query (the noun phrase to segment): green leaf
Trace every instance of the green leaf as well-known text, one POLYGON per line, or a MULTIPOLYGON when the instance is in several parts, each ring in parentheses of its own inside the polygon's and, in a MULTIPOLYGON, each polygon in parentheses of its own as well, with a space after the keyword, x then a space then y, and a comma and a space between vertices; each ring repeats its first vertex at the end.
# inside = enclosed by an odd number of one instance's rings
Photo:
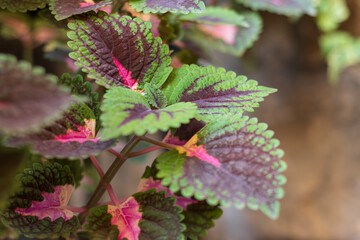
POLYGON ((230 54, 235 56, 239 56, 243 54, 245 50, 251 47, 258 38, 260 33, 262 29, 262 19, 257 13, 253 12, 246 12, 241 14, 248 26, 236 26, 236 20, 232 24, 220 25, 198 25, 198 27, 193 27, 188 29, 185 33, 185 39, 189 40, 198 46, 202 51, 207 52, 209 48, 217 50, 224 53, 230 54))
POLYGON ((240 3, 255 10, 265 10, 279 14, 290 16, 298 16, 304 14, 308 14, 312 16, 316 14, 316 10, 314 6, 315 1, 311 0, 236 0, 240 3))
POLYGON ((317 7, 318 11, 317 18, 317 23, 320 29, 325 32, 332 31, 337 29, 340 23, 344 22, 349 16, 350 15, 349 10, 346 4, 346 1, 342 0, 320 0, 318 5, 317 7))
POLYGON ((3 209, 5 202, 4 202, 8 197, 8 195, 12 193, 16 188, 19 184, 15 179, 16 174, 22 171, 25 166, 25 162, 29 157, 28 149, 26 148, 19 149, 9 148, 4 147, 0 145, 0 161, 1 165, 0 172, 0 210, 3 209))
POLYGON ((267 124, 258 123, 255 118, 249 119, 248 117, 232 116, 230 117, 220 117, 212 121, 201 130, 183 146, 161 155, 157 160, 157 167, 159 171, 157 177, 162 178, 162 184, 169 187, 172 192, 180 191, 184 197, 194 197, 199 200, 206 200, 211 206, 219 203, 223 206, 233 205, 241 210, 245 205, 254 210, 258 209, 264 205, 268 206, 269 211, 263 211, 273 218, 278 210, 275 202, 283 196, 283 191, 281 187, 287 179, 280 173, 285 170, 285 164, 281 159, 284 152, 278 148, 279 143, 278 139, 272 139, 273 131, 266 130, 267 124))
POLYGON ((224 8, 222 7, 207 7, 205 12, 203 13, 193 13, 185 15, 182 15, 178 18, 183 21, 187 21, 197 23, 221 25, 229 24, 238 26, 247 27, 249 26, 247 22, 245 21, 245 17, 233 10, 224 8))
POLYGON ((0 8, 10 10, 8 11, 14 12, 18 11, 19 12, 25 12, 29 10, 31 11, 35 10, 39 8, 44 8, 48 2, 48 0, 0 0, 0 8))
POLYGON ((215 225, 213 220, 220 218, 222 214, 222 210, 217 206, 212 206, 204 201, 188 205, 187 209, 183 211, 184 218, 182 222, 186 227, 184 234, 186 237, 192 240, 196 240, 202 237, 206 237, 206 231, 211 228, 215 225))
POLYGON ((104 12, 100 11, 97 13, 91 12, 73 17, 68 26, 72 31, 68 32, 68 36, 72 41, 68 42, 69 47, 75 51, 70 53, 70 57, 76 61, 76 65, 82 67, 83 71, 88 72, 90 78, 94 78, 98 84, 103 85, 109 88, 116 86, 126 86, 132 89, 136 89, 142 86, 146 81, 158 87, 162 85, 172 70, 168 46, 158 37, 154 37, 151 31, 151 23, 137 18, 132 19, 131 17, 114 14, 109 15, 104 12))
POLYGON ((158 130, 165 131, 172 127, 178 128, 183 123, 187 123, 195 116, 196 110, 196 105, 192 103, 179 103, 168 106, 168 107, 156 110, 152 110, 144 97, 141 93, 135 92, 129 89, 119 87, 109 90, 104 96, 104 102, 102 108, 103 113, 101 118, 104 129, 102 133, 103 139, 109 139, 118 137, 122 135, 126 136, 131 134, 142 135, 147 132, 151 134, 157 132, 158 130))
POLYGON ((74 15, 80 14, 100 8, 111 4, 113 2, 111 1, 104 1, 96 3, 92 3, 88 1, 84 0, 50 0, 49 4, 50 8, 50 9, 55 16, 55 18, 59 21, 65 19, 74 15))
POLYGON ((57 86, 55 76, 45 74, 43 68, 37 67, 33 67, 28 63, 23 61, 17 62, 16 58, 10 55, 6 55, 0 54, 0 132, 4 132, 7 134, 21 134, 35 131, 46 125, 50 124, 61 117, 63 110, 68 109, 71 104, 75 102, 75 98, 71 96, 65 88, 57 86))
POLYGON ((145 192, 140 192, 135 194, 117 206, 110 205, 97 207, 90 210, 90 214, 87 218, 88 223, 85 227, 91 234, 92 239, 114 239, 141 240, 145 239, 150 240, 161 239, 184 240, 182 233, 184 230, 184 225, 180 223, 183 219, 180 207, 174 206, 176 200, 172 197, 166 197, 164 191, 156 192, 155 188, 145 192))
POLYGON ((159 89, 150 84, 146 83, 144 89, 144 96, 148 103, 153 107, 159 109, 159 108, 163 108, 167 106, 167 99, 163 92, 159 89))
POLYGON ((80 228, 80 223, 75 215, 69 216, 69 210, 66 210, 61 204, 66 203, 61 201, 57 202, 54 194, 60 193, 66 189, 71 190, 70 186, 75 182, 68 166, 63 167, 62 165, 55 163, 45 162, 41 164, 35 162, 32 168, 28 168, 19 176, 18 181, 21 182, 21 187, 9 200, 9 207, 1 213, 3 223, 17 232, 31 238, 56 238, 69 236, 70 233, 75 231, 80 228), (48 213, 38 211, 51 211, 48 213), (65 210, 67 215, 64 218, 65 210), (36 205, 37 207, 33 209, 36 205), (32 213, 27 212, 32 211, 32 213))
POLYGON ((277 90, 261 86, 258 86, 256 80, 249 80, 244 76, 238 76, 233 72, 227 72, 222 68, 214 68, 213 66, 203 67, 195 65, 183 65, 182 67, 174 70, 171 74, 164 88, 164 92, 170 104, 178 102, 194 102, 197 106, 197 118, 206 122, 210 121, 215 117, 226 114, 241 114, 245 111, 252 112, 254 107, 258 107, 258 102, 263 101, 263 97, 277 90))
POLYGON ((80 160, 78 159, 73 160, 65 159, 50 159, 49 162, 54 163, 52 164, 57 163, 63 166, 63 167, 68 166, 71 171, 71 173, 74 178, 74 186, 76 187, 80 186, 80 183, 83 178, 84 168, 82 165, 80 160))
POLYGON ((130 0, 130 6, 136 10, 137 12, 152 13, 163 13, 168 12, 177 13, 177 12, 185 14, 192 13, 200 13, 204 11, 205 7, 204 3, 200 0, 187 0, 183 1, 173 0, 130 0))
POLYGON ((73 77, 72 78, 70 74, 67 73, 63 74, 59 80, 59 82, 63 85, 69 86, 71 88, 71 92, 74 94, 82 96, 86 96, 89 100, 86 104, 92 111, 94 115, 96 122, 96 132, 98 131, 100 127, 100 123, 99 118, 101 113, 100 108, 100 104, 101 104, 98 100, 98 93, 94 92, 92 92, 92 86, 90 82, 85 81, 81 75, 77 75, 73 77))
POLYGON ((331 83, 337 83, 338 79, 341 72, 348 67, 352 66, 359 62, 360 62, 360 38, 355 38, 345 32, 334 32, 323 35, 320 40, 320 44, 323 53, 326 59, 328 66, 328 76, 331 83))

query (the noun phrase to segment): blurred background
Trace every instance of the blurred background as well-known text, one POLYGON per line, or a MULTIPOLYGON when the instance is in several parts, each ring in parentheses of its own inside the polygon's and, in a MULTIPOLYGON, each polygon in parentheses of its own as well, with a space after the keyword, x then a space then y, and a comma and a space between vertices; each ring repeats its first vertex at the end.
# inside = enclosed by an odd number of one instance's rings
MULTIPOLYGON (((216 53, 218 61, 211 64, 219 66, 256 80, 262 85, 275 88, 279 91, 269 96, 254 113, 261 122, 266 122, 280 141, 288 167, 285 173, 288 181, 285 187, 285 196, 281 201, 281 212, 278 220, 271 220, 261 213, 248 210, 239 211, 231 208, 225 209, 222 218, 216 221, 215 228, 210 230, 206 240, 326 240, 338 239, 343 240, 360 239, 360 65, 355 65, 342 71, 336 84, 329 82, 326 62, 320 51, 319 40, 321 33, 313 17, 305 16, 297 20, 283 16, 262 12, 263 24, 263 31, 255 45, 240 59, 226 54, 216 53)), ((44 65, 48 72, 59 75, 66 71, 71 71, 68 66, 59 63, 49 50, 61 47, 50 41, 55 37, 66 38, 63 32, 56 31, 47 23, 42 22, 35 39, 26 39, 26 31, 32 30, 14 18, 0 16, 1 23, 0 52, 16 54, 19 58, 29 58, 24 51, 26 43, 34 47, 33 61, 35 65, 44 65), (16 40, 12 39, 9 26, 16 30, 25 40, 16 40), (47 55, 44 59, 44 50, 47 55)), ((132 194, 144 169, 158 153, 154 152, 148 159, 139 158, 127 162, 113 182, 119 198, 132 194)), ((357 38, 360 34, 360 0, 347 0, 351 16, 339 27, 357 38)), ((72 202, 79 206, 86 203, 87 193, 83 188, 73 197, 72 202)), ((110 166, 113 158, 105 153, 99 158, 105 170, 110 166)), ((83 179, 91 190, 95 185, 96 177, 83 179)))

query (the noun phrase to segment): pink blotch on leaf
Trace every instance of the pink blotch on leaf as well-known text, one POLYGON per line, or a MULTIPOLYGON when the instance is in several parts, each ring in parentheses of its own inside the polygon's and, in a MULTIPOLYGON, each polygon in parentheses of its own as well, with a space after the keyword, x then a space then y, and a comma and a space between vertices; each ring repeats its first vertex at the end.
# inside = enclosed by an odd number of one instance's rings
POLYGON ((132 72, 127 70, 127 69, 123 67, 119 61, 113 56, 113 60, 119 72, 119 74, 124 81, 124 84, 129 87, 133 90, 137 90, 136 89, 138 85, 138 82, 134 79, 131 78, 131 74, 132 72))
POLYGON ((54 139, 63 143, 68 142, 74 141, 82 143, 89 141, 97 142, 98 140, 99 139, 95 139, 95 132, 96 120, 94 119, 84 119, 85 125, 83 126, 77 126, 78 131, 75 131, 71 129, 68 129, 66 134, 57 136, 54 139))
POLYGON ((74 214, 71 210, 67 209, 67 204, 69 200, 74 187, 71 185, 67 184, 63 186, 58 186, 54 187, 55 191, 54 193, 49 193, 43 192, 42 195, 44 198, 44 200, 40 202, 36 201, 32 201, 31 207, 27 209, 15 208, 15 212, 19 213, 25 216, 31 215, 32 216, 37 216, 39 220, 49 217, 53 221, 59 218, 64 218, 65 222, 66 221, 72 218, 74 214))
POLYGON ((180 154, 186 153, 186 156, 190 157, 194 156, 198 158, 203 161, 207 162, 217 167, 221 168, 221 166, 220 161, 216 158, 212 156, 207 153, 205 147, 204 149, 204 145, 196 145, 196 144, 199 140, 197 134, 195 134, 185 145, 177 147, 176 148, 180 154))
POLYGON ((138 225, 139 221, 142 217, 142 213, 139 210, 139 205, 133 197, 129 197, 126 201, 117 206, 109 205, 107 212, 112 215, 111 222, 112 225, 116 225, 119 231, 118 239, 120 240, 124 238, 131 240, 138 240, 138 237, 141 231, 138 225))
POLYGON ((278 5, 279 6, 283 4, 283 0, 272 0, 271 3, 275 4, 273 5, 278 5))
POLYGON ((153 188, 156 188, 157 191, 166 191, 166 197, 167 197, 171 196, 176 198, 177 200, 175 204, 176 206, 180 206, 181 208, 186 209, 188 205, 194 203, 195 203, 199 202, 190 198, 187 198, 180 196, 175 195, 169 188, 162 186, 161 181, 159 180, 153 180, 153 178, 151 177, 147 179, 141 179, 137 188, 137 192, 144 192, 153 188))
POLYGON ((201 30, 205 33, 212 36, 212 37, 223 40, 226 43, 230 45, 234 45, 235 43, 236 36, 237 32, 238 31, 236 26, 232 25, 209 25, 201 24, 200 27, 201 30))
POLYGON ((81 8, 88 7, 86 6, 91 6, 95 4, 92 0, 85 0, 85 2, 83 2, 79 3, 81 8))

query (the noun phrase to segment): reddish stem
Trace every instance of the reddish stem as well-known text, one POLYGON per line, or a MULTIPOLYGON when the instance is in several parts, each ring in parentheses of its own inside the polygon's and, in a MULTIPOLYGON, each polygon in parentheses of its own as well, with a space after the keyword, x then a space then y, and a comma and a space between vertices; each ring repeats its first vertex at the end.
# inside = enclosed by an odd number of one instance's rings
POLYGON ((159 149, 160 149, 164 148, 160 146, 151 146, 151 147, 144 149, 134 152, 130 153, 128 156, 128 158, 132 158, 143 155, 150 152, 155 151, 159 149))
POLYGON ((66 209, 71 210, 69 211, 80 213, 86 211, 86 208, 84 207, 78 207, 66 206, 66 209))
POLYGON ((115 150, 116 149, 110 148, 112 149, 108 149, 107 151, 118 157, 122 156, 120 154, 120 153, 115 150))
POLYGON ((150 138, 143 136, 139 137, 137 137, 141 140, 155 145, 160 146, 167 149, 174 149, 179 146, 171 144, 170 144, 150 138))
POLYGON ((105 177, 104 176, 104 173, 99 164, 97 160, 94 156, 91 155, 90 158, 93 164, 101 178, 105 177))

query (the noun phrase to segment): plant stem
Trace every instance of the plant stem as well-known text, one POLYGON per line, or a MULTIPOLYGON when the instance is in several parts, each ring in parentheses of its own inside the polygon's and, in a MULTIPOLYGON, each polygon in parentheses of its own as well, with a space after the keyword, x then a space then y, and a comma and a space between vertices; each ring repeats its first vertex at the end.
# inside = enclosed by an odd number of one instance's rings
POLYGON ((150 152, 155 151, 159 149, 160 149, 164 148, 160 146, 151 146, 151 147, 144 149, 134 152, 130 153, 128 156, 128 158, 132 158, 143 155, 150 152))
POLYGON ((106 188, 106 185, 110 184, 110 183, 116 174, 128 157, 128 155, 132 150, 138 143, 140 141, 140 137, 134 136, 125 146, 119 154, 119 155, 104 175, 104 176, 100 181, 97 186, 97 187, 90 198, 86 206, 86 211, 81 213, 78 217, 80 221, 82 224, 85 220, 86 215, 88 210, 93 207, 97 204, 104 193, 106 188))
POLYGON ((143 136, 139 137, 139 139, 146 142, 151 143, 155 145, 160 146, 167 149, 173 149, 177 147, 179 146, 177 146, 172 144, 168 144, 161 141, 143 136))
POLYGON ((100 176, 100 178, 103 178, 104 177, 104 173, 99 164, 97 160, 94 156, 90 156, 90 158, 92 162, 92 163, 96 169, 97 171, 100 176))
POLYGON ((87 209, 83 207, 78 207, 66 206, 66 209, 71 210, 69 211, 80 213, 85 211, 87 209))

